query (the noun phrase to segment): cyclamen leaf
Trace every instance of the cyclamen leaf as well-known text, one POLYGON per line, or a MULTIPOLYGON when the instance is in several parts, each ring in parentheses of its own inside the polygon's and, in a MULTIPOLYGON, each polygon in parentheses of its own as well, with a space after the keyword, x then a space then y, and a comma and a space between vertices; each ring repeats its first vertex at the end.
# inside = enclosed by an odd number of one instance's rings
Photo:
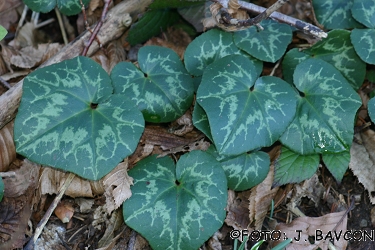
POLYGON ((249 153, 245 153, 235 156, 228 157, 219 154, 213 145, 212 145, 205 151, 215 157, 221 164, 225 172, 227 179, 229 188, 235 191, 241 191, 249 189, 257 185, 263 181, 266 177, 269 171, 270 167, 270 158, 268 154, 264 152, 260 151, 254 151, 249 153))
POLYGON ((325 29, 348 29, 360 27, 362 26, 352 17, 351 10, 353 4, 353 0, 313 0, 313 6, 316 17, 319 23, 323 25, 325 29))
MULTIPOLYGON (((234 45, 233 40, 232 34, 221 30, 216 29, 212 29, 204 33, 198 37, 193 40, 188 46, 184 54, 184 60, 185 66, 189 73, 195 76, 201 76, 205 68, 209 65, 215 61, 228 55, 238 55, 242 54, 244 55, 246 54, 234 45)), ((254 58, 252 60, 256 67, 256 71, 260 74, 262 69, 262 63, 254 58)))
POLYGON ((293 121, 287 129, 280 139, 283 144, 294 151, 302 155, 329 152, 336 153, 348 150, 352 142, 353 136, 354 119, 357 109, 362 105, 359 96, 350 86, 344 77, 331 65, 322 60, 313 58, 302 62, 297 67, 294 73, 294 84, 303 97, 299 97, 297 108, 297 113, 293 121))
POLYGON ((209 123, 206 112, 204 110, 197 102, 195 104, 192 118, 194 126, 202 132, 212 141, 213 141, 212 137, 209 123))
POLYGON ((311 177, 316 171, 318 169, 320 156, 319 154, 307 155, 300 155, 292 151, 285 147, 282 147, 280 157, 276 160, 275 165, 274 186, 280 186, 285 184, 294 183, 298 183, 311 177))
POLYGON ((17 152, 32 161, 74 173, 86 179, 98 180, 112 170, 122 160, 133 152, 137 145, 144 128, 144 121, 142 115, 135 107, 132 101, 123 96, 112 95, 113 89, 109 76, 99 64, 86 57, 77 57, 72 59, 36 70, 27 76, 24 81, 22 99, 15 122, 14 137, 17 152))
POLYGON ((283 56, 285 52, 287 47, 292 39, 292 31, 289 25, 285 24, 282 24, 272 20, 263 20, 260 24, 265 30, 258 30, 258 27, 254 26, 244 30, 236 32, 233 35, 235 44, 241 49, 258 59, 269 62, 275 62, 283 56))
POLYGON ((368 105, 368 113, 370 117, 370 118, 372 121, 373 123, 375 120, 375 97, 371 98, 368 102, 367 107, 368 105))
POLYGON ((221 227, 226 215, 225 209, 227 200, 227 182, 223 169, 213 156, 201 151, 192 151, 179 159, 176 166, 171 158, 166 157, 160 158, 153 156, 141 160, 134 168, 129 171, 129 175, 134 178, 134 184, 131 188, 132 194, 131 198, 125 201, 123 205, 123 212, 125 223, 145 237, 149 242, 152 248, 156 250, 164 250, 168 249, 179 250, 197 249, 213 234, 221 227))
POLYGON ((375 29, 353 29, 351 35, 351 40, 353 44, 355 51, 364 62, 375 65, 375 29))
POLYGON ((323 154, 322 157, 323 161, 330 172, 333 175, 337 182, 341 182, 342 179, 345 173, 348 168, 350 160, 350 152, 348 151, 343 151, 345 152, 334 154, 323 154))
POLYGON ((198 89, 197 96, 197 101, 206 112, 211 128, 211 132, 214 143, 219 154, 232 155, 238 155, 258 148, 272 145, 282 134, 294 117, 296 105, 296 93, 289 84, 279 78, 267 76, 257 79, 257 74, 254 66, 251 60, 246 57, 239 55, 232 55, 219 59, 207 67, 203 75, 201 84, 198 89))
POLYGON ((347 79, 354 89, 357 89, 361 86, 365 76, 366 70, 366 65, 358 56, 351 42, 350 36, 351 32, 346 30, 333 30, 328 33, 328 37, 312 46, 311 48, 301 51, 294 49, 288 52, 284 58, 283 65, 283 72, 285 77, 288 81, 292 79, 292 75, 297 64, 305 58, 319 58, 331 64, 340 71, 343 76, 347 79))
POLYGON ((192 103, 194 93, 193 78, 188 74, 179 57, 173 50, 167 48, 155 46, 144 46, 139 50, 138 57, 139 69, 129 62, 122 62, 116 65, 111 73, 114 85, 115 93, 120 93, 134 100, 139 110, 141 110, 146 121, 151 122, 167 122, 174 121, 185 113, 192 103))
POLYGON ((352 5, 351 11, 354 18, 358 21, 364 25, 369 28, 375 28, 375 1, 354 0, 353 7, 352 5))
MULTIPOLYGON (((61 12, 62 13, 66 15, 74 15, 80 13, 82 8, 81 7, 80 0, 23 0, 24 3, 32 10, 36 12, 41 12, 45 13, 49 12, 57 6, 61 12)), ((86 5, 91 1, 89 0, 82 0, 83 4, 86 5)))

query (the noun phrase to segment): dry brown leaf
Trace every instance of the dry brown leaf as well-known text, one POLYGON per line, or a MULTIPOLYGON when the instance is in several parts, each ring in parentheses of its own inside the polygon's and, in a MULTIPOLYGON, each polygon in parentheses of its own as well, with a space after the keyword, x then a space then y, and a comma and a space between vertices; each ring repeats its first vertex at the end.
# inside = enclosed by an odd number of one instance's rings
POLYGON ((20 0, 3 0, 5 1, 0 1, 0 23, 5 29, 9 30, 9 29, 12 24, 16 24, 18 20, 18 14, 16 9, 17 7, 22 5, 22 1, 20 0))
POLYGON ((290 202, 297 204, 295 205, 300 205, 302 197, 307 197, 313 201, 317 208, 320 204, 320 200, 322 197, 325 190, 324 186, 321 184, 318 178, 318 175, 315 173, 311 178, 293 186, 294 190, 293 195, 290 202))
POLYGON ((249 198, 250 202, 249 209, 250 213, 249 217, 251 223, 255 222, 254 225, 255 230, 259 230, 262 228, 263 222, 269 209, 271 208, 271 204, 279 188, 279 187, 272 188, 273 181, 274 177, 274 166, 275 165, 271 164, 269 173, 262 183, 256 186, 251 189, 251 194, 249 198))
POLYGON ((13 138, 13 133, 14 121, 13 121, 4 126, 0 131, 0 172, 4 172, 8 170, 9 168, 10 163, 16 159, 16 152, 14 143, 13 138))
POLYGON ((111 215, 110 219, 106 220, 106 229, 103 236, 99 241, 98 243, 98 247, 104 249, 113 249, 109 247, 112 246, 116 243, 118 236, 115 237, 115 231, 118 230, 123 223, 123 219, 122 214, 120 210, 115 210, 111 215))
POLYGON ((122 61, 125 61, 126 59, 126 54, 125 49, 124 49, 120 40, 121 39, 117 39, 117 40, 110 42, 107 47, 107 51, 109 63, 109 72, 111 72, 115 65, 122 61))
POLYGON ((276 226, 276 230, 282 231, 282 240, 272 242, 273 246, 278 245, 283 239, 284 235, 289 238, 293 238, 292 243, 285 248, 288 250, 314 250, 320 248, 323 250, 328 250, 328 244, 330 239, 334 239, 334 245, 336 249, 346 249, 347 244, 347 240, 344 240, 344 233, 346 232, 347 224, 347 216, 344 211, 336 213, 332 213, 319 217, 302 217, 295 219, 292 223, 288 224, 281 223, 276 226), (315 242, 310 244, 309 240, 309 236, 315 237, 315 242), (335 234, 336 232, 337 238, 340 240, 336 240, 335 234), (329 238, 330 234, 332 238, 329 238), (341 221, 343 217, 345 218, 341 221))
POLYGON ((354 141, 352 145, 350 151, 351 158, 350 159, 349 167, 357 177, 358 179, 363 185, 368 192, 370 201, 373 204, 375 204, 375 177, 374 172, 375 164, 375 132, 369 129, 363 132, 355 134, 355 138, 360 141, 362 141, 362 146, 354 141))
POLYGON ((26 190, 30 188, 35 189, 33 188, 37 186, 39 178, 40 165, 33 163, 26 159, 22 163, 22 165, 18 169, 14 170, 15 175, 10 177, 4 177, 3 179, 5 188, 4 189, 4 195, 7 197, 17 197, 25 194, 26 190))
POLYGON ((110 172, 109 174, 104 177, 103 182, 105 189, 106 205, 108 214, 111 214, 111 212, 119 207, 126 199, 130 198, 131 194, 130 185, 133 185, 133 178, 127 174, 128 162, 128 158, 126 158, 125 161, 117 165, 115 169, 110 172))
POLYGON ((248 228, 249 224, 249 202, 250 190, 245 191, 241 192, 236 196, 235 192, 232 190, 228 190, 228 197, 226 211, 227 209, 227 215, 225 219, 225 223, 229 226, 232 226, 234 229, 239 230, 243 230, 248 228))
MULTIPOLYGON (((57 194, 61 187, 65 182, 69 174, 69 173, 64 172, 48 167, 44 167, 40 179, 40 191, 42 195, 47 194, 57 194)), ((77 197, 93 197, 94 195, 91 188, 90 182, 79 177, 75 176, 65 193, 65 194, 74 198, 77 197)))
POLYGON ((222 241, 224 237, 223 236, 218 230, 217 232, 215 232, 213 236, 209 239, 208 244, 208 249, 211 250, 222 250, 222 245, 220 241, 221 239, 222 241))
POLYGON ((50 44, 40 44, 36 46, 29 46, 25 47, 18 51, 18 53, 12 56, 10 59, 11 64, 17 67, 21 68, 25 68, 27 69, 39 66, 41 64, 57 53, 63 46, 57 43, 52 43, 50 44))
POLYGON ((31 216, 31 212, 30 205, 28 201, 28 195, 24 195, 14 198, 4 197, 0 204, 0 249, 15 249, 22 248, 25 242, 25 233, 27 226, 27 222, 31 216))
POLYGON ((81 213, 87 213, 91 211, 92 207, 94 204, 94 199, 82 198, 77 198, 76 197, 75 202, 79 207, 81 213))
POLYGON ((103 50, 99 50, 90 58, 92 59, 101 65, 104 70, 108 73, 110 73, 109 62, 107 55, 105 54, 103 50))
POLYGON ((70 221, 74 214, 74 210, 73 206, 70 202, 63 200, 57 206, 54 211, 54 213, 63 223, 67 223, 70 221))

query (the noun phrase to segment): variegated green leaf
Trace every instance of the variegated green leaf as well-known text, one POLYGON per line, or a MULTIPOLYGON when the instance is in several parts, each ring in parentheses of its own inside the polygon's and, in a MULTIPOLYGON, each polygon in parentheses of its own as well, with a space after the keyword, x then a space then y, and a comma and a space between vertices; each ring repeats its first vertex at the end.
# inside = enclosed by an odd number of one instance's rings
POLYGON ((337 182, 341 182, 342 179, 345 173, 348 168, 350 160, 350 153, 349 151, 345 151, 340 153, 334 154, 323 154, 322 157, 323 161, 325 165, 336 180, 337 182))
MULTIPOLYGON (((212 29, 204 33, 198 37, 193 40, 188 46, 184 54, 184 60, 185 66, 189 73, 195 76, 201 76, 205 68, 216 60, 224 57, 228 55, 239 54, 246 55, 241 50, 234 45, 232 34, 221 30, 216 29, 212 29)), ((262 68, 262 63, 254 58, 248 57, 252 60, 256 67, 255 68, 256 72, 260 75, 262 68)))
POLYGON ((123 96, 112 96, 113 88, 109 76, 99 64, 86 57, 77 57, 72 59, 36 70, 25 78, 23 86, 23 94, 14 127, 14 138, 17 152, 32 161, 74 173, 84 178, 98 180, 112 170, 121 160, 129 155, 135 150, 144 128, 144 121, 141 114, 135 107, 132 101, 123 96))
POLYGON ((348 150, 352 142, 353 136, 354 119, 357 109, 362 105, 358 94, 354 91, 346 80, 335 67, 322 60, 313 58, 304 61, 298 65, 294 73, 294 84, 301 94, 299 98, 296 115, 293 121, 280 139, 283 144, 294 151, 302 155, 329 152, 335 153, 348 150))
POLYGON ((228 157, 219 154, 212 144, 206 151, 208 153, 214 156, 221 164, 225 172, 227 179, 229 188, 235 191, 241 191, 249 189, 257 185, 263 181, 266 177, 269 171, 270 167, 270 158, 268 154, 264 152, 260 151, 254 151, 249 153, 245 153, 235 156, 228 157))
POLYGON ((348 29, 360 27, 362 26, 352 17, 351 10, 353 4, 353 0, 314 0, 313 4, 315 15, 319 23, 323 25, 325 29, 348 29))
POLYGON ((131 198, 125 201, 123 205, 123 215, 126 224, 144 236, 149 242, 152 248, 156 250, 182 250, 197 249, 213 234, 221 227, 226 215, 225 209, 227 200, 227 183, 225 174, 219 162, 210 154, 200 151, 193 151, 182 156, 177 163, 176 168, 172 159, 167 157, 159 158, 152 156, 144 159, 129 171, 129 175, 134 178, 134 184, 131 188, 132 194, 131 198))
POLYGON ((0 41, 5 37, 8 32, 7 31, 4 27, 0 25, 0 41))
POLYGON ((282 63, 283 76, 284 80, 291 84, 293 84, 293 75, 294 71, 298 64, 305 60, 310 58, 311 56, 301 51, 297 48, 292 48, 294 49, 289 50, 284 57, 282 63))
POLYGON ((299 52, 298 49, 294 49, 288 52, 284 58, 283 65, 283 72, 286 79, 290 81, 296 65, 302 60, 306 58, 319 58, 331 64, 340 71, 343 76, 348 80, 354 89, 358 89, 362 84, 365 76, 366 66, 364 62, 360 59, 355 51, 350 39, 350 31, 344 30, 333 30, 328 33, 328 37, 317 43, 310 48, 299 52))
POLYGON ((352 5, 351 11, 354 18, 358 21, 364 25, 369 28, 375 28, 375 1, 355 0, 354 0, 353 7, 352 5))
POLYGON ((138 107, 142 112, 146 121, 153 122, 169 122, 174 120, 183 115, 192 103, 194 92, 193 80, 186 70, 177 54, 172 50, 167 48, 155 46, 144 46, 139 50, 138 59, 139 69, 129 62, 122 62, 116 65, 111 73, 115 90, 115 93, 120 93, 130 98, 135 101, 138 107))
POLYGON ((275 165, 274 186, 280 186, 285 184, 294 183, 298 183, 307 179, 311 177, 316 171, 318 169, 320 157, 319 154, 307 155, 300 155, 296 153, 285 147, 282 147, 280 157, 276 160, 275 165))
POLYGON ((351 40, 353 44, 355 51, 364 62, 375 65, 375 29, 353 29, 351 35, 351 40))
MULTIPOLYGON (((49 12, 55 8, 57 6, 58 8, 61 12, 62 13, 66 15, 74 15, 80 13, 82 8, 81 7, 80 0, 23 0, 24 3, 32 10, 36 12, 42 12, 44 13, 49 12)), ((86 5, 91 1, 89 0, 82 0, 83 4, 86 5)))
POLYGON ((272 20, 264 20, 259 24, 265 29, 261 30, 255 26, 251 26, 250 28, 240 31, 234 33, 233 35, 235 44, 241 49, 258 59, 269 62, 275 62, 283 56, 285 52, 287 47, 292 39, 292 31, 289 25, 285 24, 282 24, 272 20))
POLYGON ((211 128, 212 139, 219 153, 229 155, 238 155, 257 148, 272 145, 284 131, 294 117, 296 105, 295 92, 289 84, 279 78, 267 76, 257 79, 257 74, 254 66, 251 60, 244 56, 238 55, 232 55, 219 59, 207 67, 203 75, 201 84, 198 89, 197 96, 197 101, 206 112, 211 128))
POLYGON ((212 141, 213 141, 212 137, 209 123, 206 112, 204 110, 199 104, 199 103, 196 102, 194 108, 192 119, 194 126, 202 132, 212 141))
POLYGON ((375 122, 375 97, 371 98, 368 102, 368 113, 372 122, 375 122))

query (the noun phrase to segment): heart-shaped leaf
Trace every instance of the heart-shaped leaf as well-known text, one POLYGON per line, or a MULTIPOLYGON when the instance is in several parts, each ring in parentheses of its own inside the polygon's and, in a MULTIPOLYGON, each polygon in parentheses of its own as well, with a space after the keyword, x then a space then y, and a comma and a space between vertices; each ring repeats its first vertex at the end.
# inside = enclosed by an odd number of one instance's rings
POLYGON ((292 39, 292 31, 289 25, 285 24, 282 24, 272 20, 263 20, 260 24, 265 29, 261 30, 255 26, 251 26, 250 28, 240 31, 234 33, 233 35, 235 44, 241 49, 258 59, 269 62, 275 62, 283 56, 285 52, 287 47, 292 39))
POLYGON ((353 136, 354 119, 357 109, 362 105, 359 96, 351 87, 347 81, 340 73, 337 69, 330 64, 322 60, 313 58, 302 62, 297 67, 294 73, 294 84, 301 94, 298 103, 296 116, 290 125, 280 139, 283 144, 299 154, 311 154, 329 152, 336 153, 348 150, 352 142, 353 136))
POLYGON ((349 151, 345 151, 340 153, 334 154, 323 154, 322 157, 323 161, 325 165, 336 180, 336 181, 341 182, 342 179, 345 173, 348 168, 350 160, 350 153, 349 151))
POLYGON ((357 89, 361 86, 365 76, 366 70, 366 65, 358 56, 351 42, 350 35, 351 32, 346 30, 335 30, 328 32, 328 37, 312 46, 311 48, 301 51, 297 49, 293 49, 286 54, 283 61, 283 72, 286 80, 291 80, 295 68, 298 63, 305 58, 319 58, 331 64, 340 71, 343 76, 350 82, 354 89, 357 89))
POLYGON ((280 186, 285 184, 294 183, 298 183, 311 177, 316 171, 318 169, 320 157, 319 154, 307 155, 300 155, 292 151, 285 147, 282 147, 280 157, 276 160, 275 165, 274 186, 280 186))
POLYGON ((325 29, 348 29, 360 27, 362 26, 352 17, 351 10, 353 4, 353 0, 314 0, 313 3, 314 11, 317 19, 319 23, 323 25, 325 29))
POLYGON ((87 57, 78 57, 36 70, 25 78, 23 86, 23 94, 14 127, 14 137, 17 152, 32 161, 74 173, 84 178, 95 180, 99 179, 112 170, 121 160, 129 155, 135 150, 144 128, 144 121, 142 115, 135 107, 132 101, 123 96, 112 96, 113 88, 109 76, 97 63, 87 57))
POLYGON ((257 74, 254 66, 251 60, 246 57, 239 55, 232 55, 220 59, 208 66, 203 74, 202 81, 197 93, 197 101, 206 112, 211 128, 211 132, 214 143, 219 154, 234 155, 238 155, 257 148, 272 145, 281 135, 294 117, 296 105, 296 93, 289 84, 279 78, 268 76, 257 79, 257 74))
POLYGON ((142 112, 146 121, 153 122, 167 122, 174 121, 185 113, 192 103, 194 92, 193 80, 186 70, 177 54, 172 50, 167 48, 156 46, 144 46, 139 50, 138 57, 139 69, 129 62, 122 62, 116 65, 111 73, 115 90, 115 93, 120 93, 131 98, 142 112))
POLYGON ((375 65, 375 44, 374 40, 375 36, 375 29, 353 29, 351 35, 351 40, 353 44, 355 51, 364 62, 375 65))
POLYGON ((221 164, 225 172, 227 178, 228 184, 228 188, 237 191, 241 191, 249 189, 257 185, 263 181, 266 177, 269 171, 270 167, 270 158, 268 154, 264 152, 260 151, 256 151, 249 153, 245 153, 237 156, 231 157, 226 157, 222 155, 219 155, 214 146, 212 145, 205 151, 214 156, 221 164))
POLYGON ((131 188, 132 194, 131 198, 125 201, 123 205, 123 213, 126 224, 144 236, 149 242, 153 249, 169 249, 180 250, 197 249, 213 234, 221 227, 226 215, 225 209, 227 200, 227 183, 225 174, 218 161, 211 155, 202 151, 192 151, 179 159, 176 166, 171 158, 166 157, 160 158, 153 156, 141 160, 134 168, 129 171, 129 175, 134 178, 134 184, 131 188))
MULTIPOLYGON (((32 10, 36 12, 41 12, 45 13, 49 12, 57 6, 58 8, 61 12, 62 13, 66 15, 74 15, 80 13, 82 9, 80 2, 80 0, 24 0, 23 2, 32 10)), ((91 1, 89 0, 82 0, 82 4, 86 5, 91 1)))
MULTIPOLYGON (((193 40, 188 46, 184 54, 184 60, 185 66, 189 73, 195 76, 201 76, 205 68, 216 60, 224 57, 228 55, 241 54, 245 55, 246 54, 234 45, 233 40, 232 34, 221 30, 216 29, 212 29, 204 33, 198 37, 193 40)), ((262 69, 262 63, 254 58, 249 57, 254 63, 256 68, 256 72, 261 73, 262 69)))
POLYGON ((203 108, 196 102, 194 108, 192 119, 194 126, 202 132, 212 141, 213 141, 212 137, 209 123, 207 115, 203 108))
POLYGON ((354 0, 353 7, 352 5, 351 11, 354 18, 361 23, 367 27, 370 28, 374 29, 375 27, 375 1, 354 0))
POLYGON ((367 107, 368 105, 368 113, 372 122, 375 122, 375 97, 371 98, 368 102, 367 107))

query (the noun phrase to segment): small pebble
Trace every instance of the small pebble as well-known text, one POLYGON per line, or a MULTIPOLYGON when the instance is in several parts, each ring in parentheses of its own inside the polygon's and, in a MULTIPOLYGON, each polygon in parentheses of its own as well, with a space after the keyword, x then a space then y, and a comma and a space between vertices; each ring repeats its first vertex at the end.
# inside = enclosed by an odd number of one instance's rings
POLYGON ((360 223, 360 227, 363 228, 367 227, 367 223, 368 224, 366 219, 362 219, 360 223))

